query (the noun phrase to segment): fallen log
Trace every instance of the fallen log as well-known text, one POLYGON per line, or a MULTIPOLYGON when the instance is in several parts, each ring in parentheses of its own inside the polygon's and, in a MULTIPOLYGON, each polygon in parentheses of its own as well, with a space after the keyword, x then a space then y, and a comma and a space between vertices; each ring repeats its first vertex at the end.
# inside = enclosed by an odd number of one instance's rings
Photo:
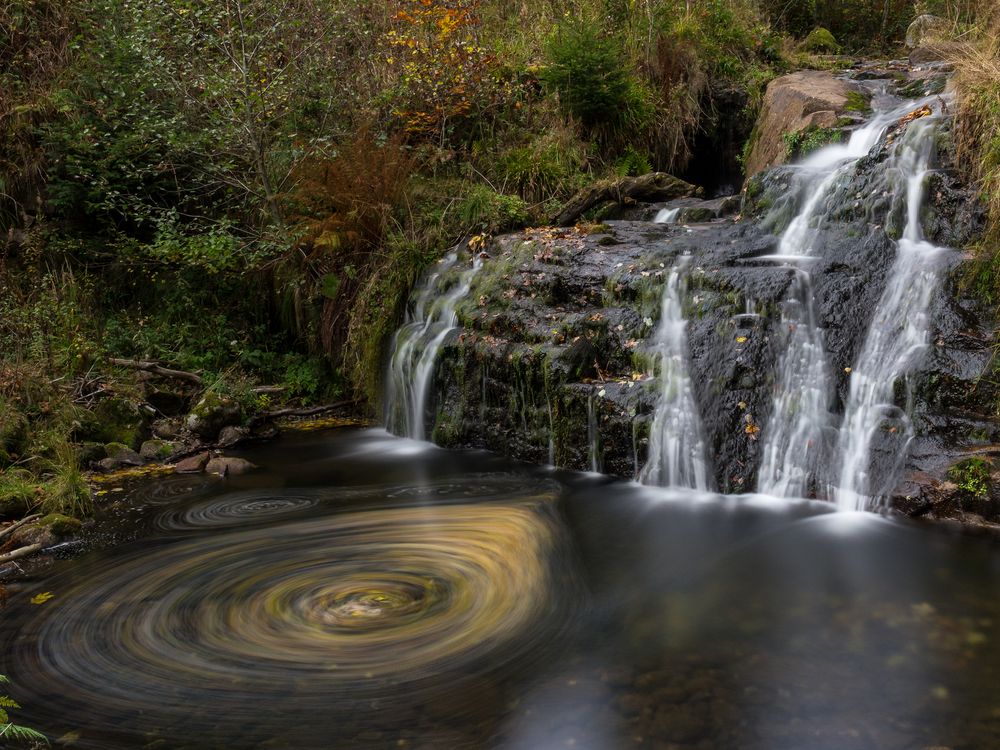
POLYGON ((575 223, 585 212, 598 205, 609 202, 625 203, 627 199, 644 202, 654 202, 694 196, 702 189, 663 172, 654 172, 645 175, 600 181, 580 191, 569 200, 558 214, 552 218, 551 223, 556 226, 569 226, 575 223))
POLYGON ((198 386, 203 386, 203 379, 195 373, 168 368, 163 366, 156 362, 115 358, 109 358, 108 361, 115 365, 139 370, 163 377, 184 380, 198 386))

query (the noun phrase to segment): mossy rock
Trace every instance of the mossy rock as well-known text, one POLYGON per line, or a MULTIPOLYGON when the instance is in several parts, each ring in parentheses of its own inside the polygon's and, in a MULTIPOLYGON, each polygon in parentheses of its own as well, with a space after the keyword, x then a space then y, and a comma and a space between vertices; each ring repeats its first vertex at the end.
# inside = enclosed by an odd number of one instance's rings
POLYGON ((141 457, 147 460, 161 460, 166 458, 173 454, 177 449, 177 444, 166 440, 154 438, 146 441, 142 445, 139 452, 141 457))
POLYGON ((238 402, 230 398, 213 392, 205 394, 188 415, 186 422, 188 428, 203 438, 214 439, 224 427, 241 424, 243 417, 242 410, 238 402))
POLYGON ((801 51, 817 54, 838 54, 842 48, 830 31, 822 27, 817 27, 811 31, 799 46, 801 51))
POLYGON ((852 112, 856 112, 864 114, 871 112, 871 93, 860 91, 850 91, 847 95, 847 102, 845 109, 852 112))
POLYGON ((72 517, 57 513, 53 513, 43 517, 36 522, 37 526, 48 529, 54 535, 61 538, 71 536, 80 530, 82 524, 80 520, 72 517))

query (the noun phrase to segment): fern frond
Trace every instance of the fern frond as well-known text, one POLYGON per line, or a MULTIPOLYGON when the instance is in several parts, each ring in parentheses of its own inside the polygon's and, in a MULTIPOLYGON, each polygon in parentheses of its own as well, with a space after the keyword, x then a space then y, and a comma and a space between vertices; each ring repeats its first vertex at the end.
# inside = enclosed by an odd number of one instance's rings
POLYGON ((18 709, 22 707, 14 700, 8 696, 2 695, 0 698, 0 707, 5 708, 18 709))
POLYGON ((41 741, 48 744, 48 738, 40 732, 23 726, 8 723, 0 727, 0 737, 9 737, 20 740, 26 740, 41 741))

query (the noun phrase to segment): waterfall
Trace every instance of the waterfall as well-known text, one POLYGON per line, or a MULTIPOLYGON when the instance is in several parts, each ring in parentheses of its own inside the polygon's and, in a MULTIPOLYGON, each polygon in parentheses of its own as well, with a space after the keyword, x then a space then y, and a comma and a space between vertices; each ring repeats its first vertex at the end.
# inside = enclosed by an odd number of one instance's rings
POLYGON ((914 369, 928 345, 930 304, 940 279, 940 261, 946 251, 925 241, 919 216, 925 199, 924 181, 933 155, 938 117, 931 115, 912 122, 894 146, 888 165, 887 179, 895 194, 893 202, 905 201, 906 222, 886 287, 879 301, 862 350, 851 373, 849 395, 839 441, 840 475, 836 497, 838 508, 845 510, 862 510, 879 504, 893 487, 906 454, 906 448, 912 436, 912 426, 906 415, 902 415, 901 450, 897 451, 894 465, 876 484, 869 473, 873 441, 882 424, 885 411, 896 411, 893 405, 897 382, 914 369))
POLYGON ((647 484, 708 490, 709 485, 705 447, 700 418, 687 363, 687 335, 682 303, 686 290, 683 271, 690 257, 684 256, 671 270, 662 298, 660 319, 654 340, 654 348, 659 378, 659 393, 650 435, 648 460, 640 475, 640 481, 647 484))
POLYGON ((427 398, 440 352, 457 323, 456 305, 468 294, 473 279, 481 264, 477 256, 470 266, 467 258, 455 250, 440 261, 423 280, 411 298, 404 323, 394 334, 385 397, 385 422, 390 431, 416 439, 425 439, 427 398))
POLYGON ((654 219, 654 223, 668 223, 666 224, 674 223, 680 211, 680 208, 671 208, 669 209, 665 208, 658 211, 654 219))
POLYGON ((831 419, 829 410, 832 390, 822 332, 816 319, 809 263, 815 256, 813 247, 818 227, 829 210, 827 202, 850 177, 856 164, 879 140, 892 118, 884 112, 853 133, 847 144, 835 144, 820 150, 800 165, 797 186, 803 198, 801 208, 781 236, 777 255, 767 258, 792 266, 794 274, 788 297, 783 306, 780 329, 786 333, 785 349, 778 368, 771 417, 765 432, 758 488, 761 493, 783 497, 804 497, 820 480, 819 475, 825 463, 825 438, 831 419))
MULTIPOLYGON (((765 257, 793 268, 793 279, 782 311, 781 328, 785 336, 785 348, 778 367, 771 417, 765 431, 758 485, 759 492, 782 497, 831 496, 838 481, 836 468, 827 468, 837 459, 832 453, 844 454, 844 438, 831 437, 833 419, 830 410, 833 388, 822 332, 817 320, 809 266, 817 256, 815 245, 819 229, 829 213, 836 209, 852 179, 857 162, 880 143, 889 126, 917 106, 913 101, 876 113, 866 125, 854 132, 848 143, 824 147, 798 166, 796 188, 800 196, 800 209, 781 236, 777 254, 765 257)), ((876 313, 876 322, 897 314, 885 308, 885 296, 876 313)), ((855 441, 850 452, 867 454, 868 446, 855 441)), ((863 420, 857 413, 844 422, 863 420)), ((923 130, 912 126, 909 132, 923 130)), ((869 407, 858 405, 862 412, 869 407)))

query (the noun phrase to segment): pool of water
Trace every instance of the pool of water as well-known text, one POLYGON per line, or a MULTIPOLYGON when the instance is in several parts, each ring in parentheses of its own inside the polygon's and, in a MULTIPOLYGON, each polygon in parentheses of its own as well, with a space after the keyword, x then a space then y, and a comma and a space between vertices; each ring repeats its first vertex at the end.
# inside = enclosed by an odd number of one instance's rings
POLYGON ((112 544, 37 572, 0 612, 1 672, 11 676, 21 721, 77 748, 588 748, 829 750, 1000 748, 1000 548, 995 542, 868 514, 835 513, 825 504, 679 493, 510 462, 487 453, 446 451, 374 430, 348 428, 290 435, 246 453, 262 470, 229 480, 176 476, 145 481, 118 492, 107 526, 112 544), (38 605, 29 599, 46 591, 53 597, 38 605))

